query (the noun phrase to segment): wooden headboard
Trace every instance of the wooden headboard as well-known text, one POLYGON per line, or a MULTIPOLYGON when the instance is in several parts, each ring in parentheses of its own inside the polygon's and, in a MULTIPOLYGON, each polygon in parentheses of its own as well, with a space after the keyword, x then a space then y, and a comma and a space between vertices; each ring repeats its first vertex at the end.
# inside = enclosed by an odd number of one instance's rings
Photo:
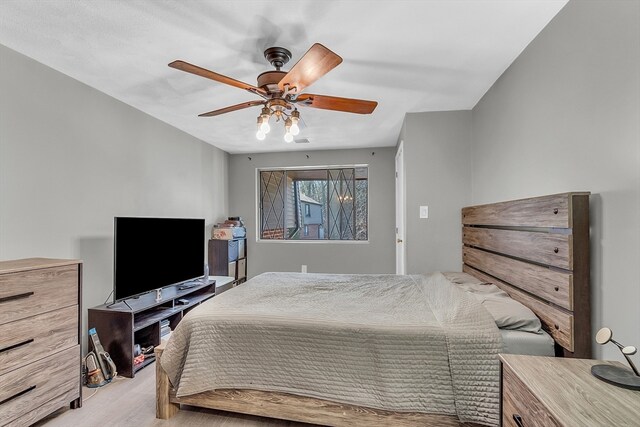
POLYGON ((493 283, 508 293, 514 299, 529 307, 541 320, 543 327, 554 339, 564 356, 586 358, 591 358, 590 294, 589 283, 589 192, 575 192, 462 208, 463 239, 463 270, 481 280, 493 283))

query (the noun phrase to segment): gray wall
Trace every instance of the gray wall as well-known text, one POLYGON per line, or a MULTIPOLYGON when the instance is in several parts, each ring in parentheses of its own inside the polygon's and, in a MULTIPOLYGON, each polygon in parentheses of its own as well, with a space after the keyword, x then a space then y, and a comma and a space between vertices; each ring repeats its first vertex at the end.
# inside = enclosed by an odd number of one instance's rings
MULTIPOLYGON (((71 78, 0 45, 0 216, 0 260, 34 257, 82 258, 84 262, 83 310, 86 324, 86 308, 103 303, 112 290, 113 248, 113 216, 130 216, 204 217, 209 227, 227 215, 227 154, 71 78)), ((146 269, 154 269, 153 265, 140 265, 146 269)))
MULTIPOLYGON (((473 155, 472 200, 476 204, 576 190, 591 191, 591 225, 593 330, 609 325, 622 343, 640 345, 640 1, 571 1, 526 49, 473 109, 473 155)), ((597 357, 621 359, 613 345, 595 348, 597 357)))
POLYGON ((342 150, 231 155, 229 162, 229 214, 242 216, 247 227, 248 247, 248 273, 250 277, 266 271, 300 271, 303 264, 308 266, 308 272, 351 273, 395 273, 394 249, 394 160, 395 150, 391 148, 374 148, 376 149, 342 150), (369 243, 339 242, 256 242, 256 168, 277 167, 344 165, 369 164, 369 243))
POLYGON ((405 204, 406 230, 406 265, 408 274, 442 271, 459 271, 462 263, 461 244, 461 226, 460 209, 470 203, 471 162, 470 153, 471 129, 471 111, 450 111, 444 112, 410 113, 406 115, 401 137, 404 142, 404 153, 406 200, 405 204), (419 209, 420 205, 427 205, 429 209, 429 219, 419 219, 419 209))

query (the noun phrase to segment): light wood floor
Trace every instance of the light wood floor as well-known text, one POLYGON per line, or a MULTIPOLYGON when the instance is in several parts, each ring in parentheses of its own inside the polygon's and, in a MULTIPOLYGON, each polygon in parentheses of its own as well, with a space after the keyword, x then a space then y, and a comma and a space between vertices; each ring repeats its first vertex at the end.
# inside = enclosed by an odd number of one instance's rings
POLYGON ((101 388, 95 389, 84 388, 83 392, 84 402, 82 408, 74 410, 64 409, 56 412, 35 425, 39 427, 67 427, 71 426, 96 427, 168 427, 173 426, 196 427, 215 427, 219 426, 230 427, 248 426, 253 427, 310 427, 310 424, 306 424, 197 408, 188 407, 179 411, 177 415, 169 420, 159 420, 155 418, 155 365, 151 365, 137 373, 134 379, 123 378, 119 377, 111 383, 101 388))

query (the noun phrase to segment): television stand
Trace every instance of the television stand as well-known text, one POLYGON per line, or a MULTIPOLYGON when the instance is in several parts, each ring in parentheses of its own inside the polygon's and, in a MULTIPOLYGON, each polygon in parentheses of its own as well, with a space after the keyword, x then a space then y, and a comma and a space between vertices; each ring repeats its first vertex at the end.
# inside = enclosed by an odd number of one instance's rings
POLYGON ((132 309, 132 307, 128 304, 126 299, 119 301, 106 305, 106 308, 110 308, 118 304, 125 304, 131 311, 132 309))
POLYGON ((191 282, 185 283, 178 285, 178 290, 182 290, 191 289, 195 287, 203 285, 202 284, 202 282, 198 282, 195 281, 191 282))
POLYGON ((229 283, 233 282, 234 277, 216 276, 209 276, 208 283, 196 282, 191 282, 186 285, 194 285, 185 289, 183 284, 163 288, 161 300, 157 301, 155 291, 141 295, 134 299, 127 300, 125 304, 105 304, 88 309, 88 328, 95 328, 103 346, 110 355, 116 365, 119 374, 133 379, 136 372, 154 361, 151 357, 147 358, 139 364, 134 364, 134 345, 139 343, 141 347, 158 346, 161 341, 161 323, 168 321, 171 331, 175 328, 187 312, 214 296, 217 288, 219 293, 226 288, 229 283), (188 304, 178 304, 179 299, 188 299, 188 304))

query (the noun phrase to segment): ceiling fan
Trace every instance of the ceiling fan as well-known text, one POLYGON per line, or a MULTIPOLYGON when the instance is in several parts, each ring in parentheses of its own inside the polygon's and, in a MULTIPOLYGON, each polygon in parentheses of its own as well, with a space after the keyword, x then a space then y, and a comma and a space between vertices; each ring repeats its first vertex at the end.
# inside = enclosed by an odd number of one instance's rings
POLYGON ((270 130, 269 119, 274 115, 277 121, 283 120, 286 132, 284 137, 286 142, 291 142, 299 132, 298 122, 301 116, 296 106, 302 106, 337 111, 364 114, 372 114, 378 102, 306 93, 301 92, 342 62, 342 58, 321 44, 315 43, 288 72, 280 70, 291 58, 291 51, 281 47, 270 47, 263 52, 265 57, 276 69, 261 73, 257 78, 257 87, 180 60, 173 61, 168 66, 174 68, 245 90, 262 98, 261 100, 254 100, 200 114, 199 117, 210 117, 255 106, 263 105, 258 120, 258 130, 255 136, 262 141, 270 130))

